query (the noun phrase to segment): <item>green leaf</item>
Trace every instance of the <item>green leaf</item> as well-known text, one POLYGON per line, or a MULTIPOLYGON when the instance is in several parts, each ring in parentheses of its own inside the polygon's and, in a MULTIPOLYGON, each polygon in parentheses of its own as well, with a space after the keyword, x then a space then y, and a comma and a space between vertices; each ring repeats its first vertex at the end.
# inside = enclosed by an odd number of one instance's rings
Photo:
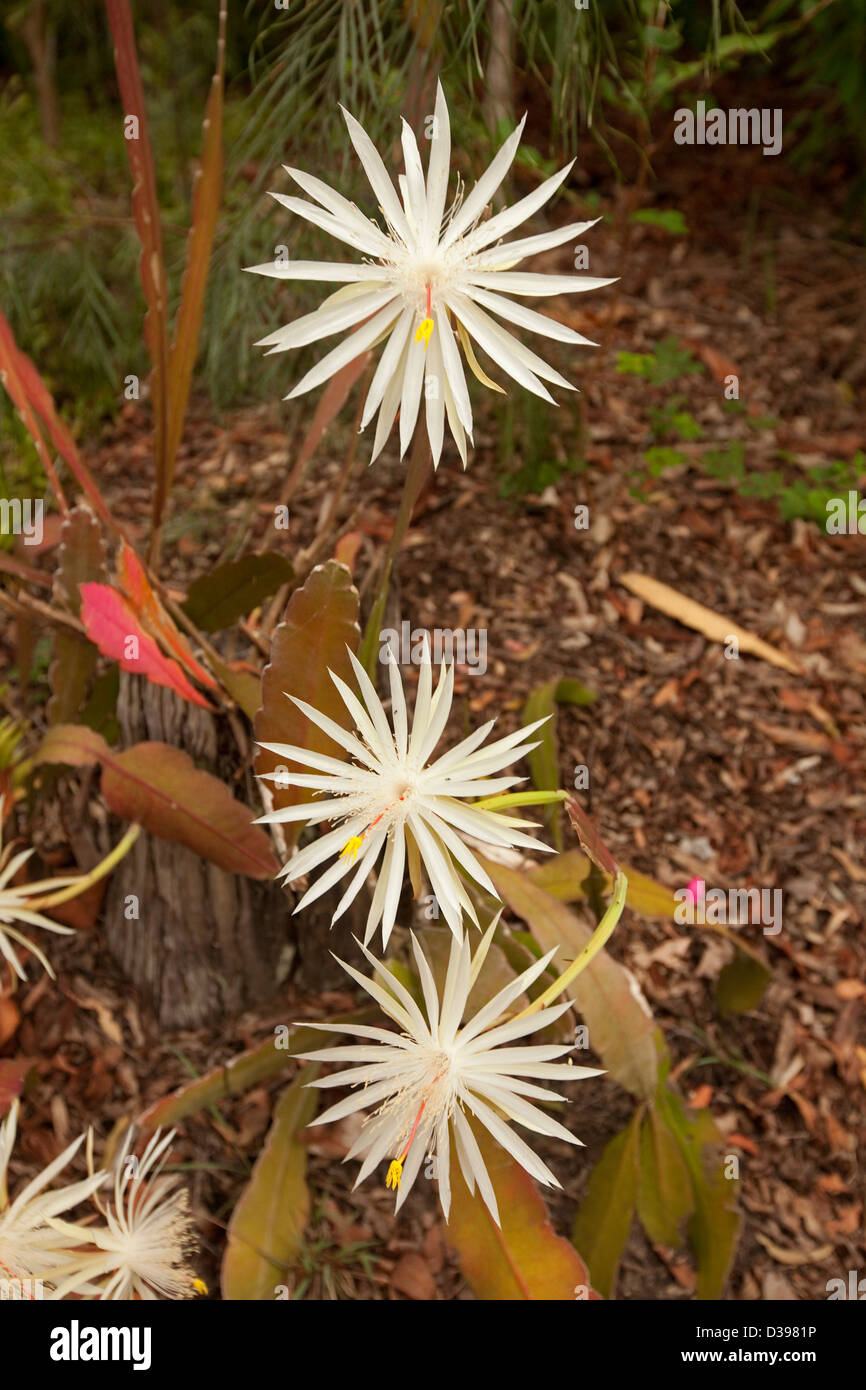
POLYGON ((237 703, 250 720, 254 719, 262 703, 261 692, 261 676, 246 670, 239 670, 212 656, 209 658, 212 669, 229 696, 237 703))
POLYGON ((266 552, 262 554, 251 554, 219 566, 197 580, 191 585, 183 608, 189 618, 204 632, 212 632, 230 627, 240 618, 245 617, 292 579, 293 567, 286 557, 276 552, 266 552))
POLYGON ((646 1116, 641 1130, 640 1143, 640 1174, 638 1204, 639 1219, 650 1239, 658 1244, 669 1247, 677 1247, 681 1244, 683 1222, 694 1210, 695 1204, 687 1169, 680 1153, 677 1142, 657 1110, 652 1107, 646 1116))
POLYGON ((655 446, 646 450, 644 457, 649 474, 653 477, 659 477, 666 469, 680 466, 688 462, 687 456, 681 451, 669 446, 655 446))
POLYGON ((659 1093, 662 1112, 676 1140, 689 1173, 696 1206, 688 1225, 688 1237, 696 1257, 698 1269, 698 1298, 710 1300, 721 1298, 739 1237, 740 1219, 737 1209, 733 1181, 725 1177, 721 1164, 722 1138, 709 1111, 687 1112, 680 1098, 669 1089, 659 1093))
POLYGON ((312 1121, 318 1106, 318 1091, 307 1084, 318 1075, 318 1067, 308 1064, 279 1100, 269 1133, 249 1181, 237 1204, 228 1227, 221 1282, 223 1299, 233 1301, 272 1301, 302 1249, 304 1232, 310 1214, 310 1196, 306 1181, 306 1150, 298 1135, 312 1121))
MULTIPOLYGON (((540 790, 555 791, 559 785, 559 751, 556 723, 557 703, 587 705, 595 701, 596 695, 574 678, 556 678, 531 692, 525 703, 522 714, 522 722, 527 725, 538 719, 546 718, 548 722, 540 727, 533 736, 539 745, 528 753, 527 757, 534 786, 540 790)), ((557 848, 561 850, 563 841, 560 809, 557 804, 552 804, 545 813, 545 822, 557 848)))
POLYGON ((573 678, 561 678, 556 685, 555 697, 557 704, 569 704, 579 706, 586 706, 594 703, 597 697, 596 693, 587 688, 579 681, 573 678))
POLYGON ((478 1299, 486 1301, 570 1301, 591 1296, 587 1269, 574 1247, 552 1229, 543 1199, 528 1173, 498 1145, 480 1125, 472 1126, 494 1189, 502 1227, 497 1226, 477 1190, 470 1195, 457 1162, 452 1163, 452 1205, 445 1236, 459 1256, 463 1274, 478 1299))
MULTIPOLYGON (((543 718, 548 720, 532 735, 539 745, 526 754, 534 787, 543 790, 555 790, 559 784, 559 753, 556 726, 556 691, 559 680, 553 679, 530 693, 523 707, 522 724, 528 724, 543 718)), ((562 826, 556 807, 551 807, 545 814, 545 822, 558 849, 562 849, 562 826)))
MULTIPOLYGON (((333 559, 313 570, 303 587, 292 593, 284 618, 274 633, 270 662, 262 676, 261 708, 255 718, 255 739, 260 743, 285 743, 344 759, 344 751, 317 727, 286 695, 298 697, 345 728, 349 723, 349 714, 329 674, 329 668, 355 689, 356 683, 346 648, 357 652, 359 599, 348 568, 333 559)), ((283 787, 269 781, 275 810, 313 800, 313 793, 306 789, 283 787)), ((259 775, 287 765, 276 753, 258 748, 254 768, 259 775)), ((282 826, 288 846, 295 844, 304 822, 289 822, 282 826)))
POLYGON ((682 212, 675 209, 648 209, 639 209, 632 213, 630 219, 633 223, 652 226, 674 235, 686 235, 688 231, 688 225, 682 212))
POLYGON ((637 1200, 639 1167, 639 1142, 641 1115, 640 1108, 634 1115, 628 1127, 609 1142, 591 1175, 586 1193, 576 1216, 572 1237, 588 1266, 593 1285, 605 1299, 612 1296, 618 1267, 630 1230, 637 1200))
POLYGON ((738 949, 733 960, 724 966, 716 982, 715 995, 717 1007, 722 1014, 741 1014, 755 1008, 761 1001, 772 973, 759 961, 738 949))

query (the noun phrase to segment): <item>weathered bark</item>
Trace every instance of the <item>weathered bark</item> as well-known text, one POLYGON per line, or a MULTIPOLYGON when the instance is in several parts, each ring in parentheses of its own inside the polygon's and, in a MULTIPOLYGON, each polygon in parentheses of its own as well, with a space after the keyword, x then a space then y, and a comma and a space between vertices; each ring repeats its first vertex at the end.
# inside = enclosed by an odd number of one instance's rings
MULTIPOLYGON (((112 876, 106 898, 104 931, 110 952, 167 1029, 194 1028, 268 999, 287 972, 291 953, 291 900, 276 882, 259 882, 230 874, 178 845, 143 833, 112 876), (126 916, 137 908, 138 918, 126 916)), ((117 712, 124 746, 151 739, 183 748, 202 769, 228 780, 237 763, 237 749, 219 747, 220 726, 213 715, 142 679, 122 673, 117 712)))
POLYGON ((47 146, 53 149, 58 147, 60 117, 58 95, 55 81, 56 67, 56 29, 47 16, 44 0, 31 0, 20 21, 21 33, 28 47, 33 65, 42 136, 47 146))
POLYGON ((513 0, 490 0, 488 7, 488 20, 490 32, 489 46, 485 71, 486 90, 482 105, 486 124, 491 131, 495 131, 502 122, 510 122, 513 117, 514 85, 513 35, 514 29, 513 0))

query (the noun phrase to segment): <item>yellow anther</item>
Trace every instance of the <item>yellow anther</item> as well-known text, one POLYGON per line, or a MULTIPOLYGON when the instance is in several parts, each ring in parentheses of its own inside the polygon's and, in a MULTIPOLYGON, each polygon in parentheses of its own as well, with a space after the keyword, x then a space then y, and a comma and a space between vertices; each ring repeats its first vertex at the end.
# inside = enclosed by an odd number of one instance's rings
POLYGON ((400 1187, 403 1165, 400 1160, 394 1160, 390 1164, 386 1178, 386 1188, 396 1190, 400 1187))
POLYGON ((193 1287, 198 1294, 207 1295, 209 1292, 208 1286, 201 1278, 197 1277, 193 1281, 193 1287))
POLYGON ((340 858, 347 858, 351 860, 355 859, 363 843, 363 837, 353 836, 346 843, 340 852, 340 858))
POLYGON ((416 331, 415 338, 415 343, 424 341, 425 351, 429 342, 434 326, 432 318, 426 317, 420 323, 416 331))

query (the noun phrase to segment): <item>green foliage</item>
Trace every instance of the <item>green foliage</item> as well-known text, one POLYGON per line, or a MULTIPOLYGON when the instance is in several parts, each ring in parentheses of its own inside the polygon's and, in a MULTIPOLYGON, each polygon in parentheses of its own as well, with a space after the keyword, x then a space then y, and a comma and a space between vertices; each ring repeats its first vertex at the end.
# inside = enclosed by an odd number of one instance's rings
POLYGON ((617 354, 616 370, 621 373, 641 376, 653 385, 663 385, 669 382, 704 370, 702 365, 687 348, 682 347, 672 334, 660 341, 652 353, 635 353, 622 351, 617 354))
POLYGON ((650 226, 661 230, 673 235, 686 235, 688 231, 688 225, 684 215, 681 211, 673 209, 662 210, 658 209, 646 208, 637 210, 631 214, 630 219, 634 224, 650 226))
POLYGON ((725 449, 707 449, 701 457, 701 465, 704 471, 711 477, 721 480, 739 479, 745 475, 744 456, 745 449, 743 443, 739 441, 732 441, 725 449))
POLYGON ((683 395, 675 395, 662 407, 650 407, 650 426, 652 434, 657 438, 662 439, 673 436, 686 441, 696 440, 702 437, 703 431, 700 425, 689 412, 682 409, 685 399, 683 395))

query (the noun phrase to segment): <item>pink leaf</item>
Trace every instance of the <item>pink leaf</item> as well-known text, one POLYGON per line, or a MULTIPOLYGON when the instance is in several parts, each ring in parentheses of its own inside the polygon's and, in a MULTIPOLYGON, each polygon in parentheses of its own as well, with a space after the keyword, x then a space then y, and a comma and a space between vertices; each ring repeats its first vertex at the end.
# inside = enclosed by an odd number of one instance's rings
POLYGON ((88 636, 105 656, 118 661, 122 670, 141 675, 155 684, 168 687, 184 698, 207 709, 213 707, 190 683, 177 663, 163 655, 156 643, 142 628, 138 616, 124 596, 110 586, 92 582, 79 585, 82 601, 81 618, 88 636))

